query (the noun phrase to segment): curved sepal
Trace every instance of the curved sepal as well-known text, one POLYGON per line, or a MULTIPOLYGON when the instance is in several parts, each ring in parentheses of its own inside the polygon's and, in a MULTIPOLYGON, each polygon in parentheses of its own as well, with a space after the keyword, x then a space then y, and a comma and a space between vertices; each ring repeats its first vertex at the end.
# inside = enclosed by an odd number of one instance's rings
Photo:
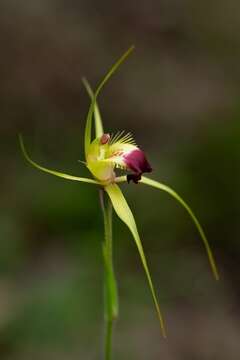
POLYGON ((133 236, 138 249, 148 282, 152 295, 159 319, 162 332, 163 336, 166 337, 166 333, 163 319, 158 302, 153 284, 145 256, 143 248, 138 232, 134 217, 118 185, 114 184, 111 184, 107 186, 106 185, 105 189, 109 196, 112 202, 114 210, 122 221, 127 225, 133 236))
POLYGON ((175 191, 168 186, 157 181, 144 177, 143 176, 140 182, 141 183, 151 186, 166 192, 172 196, 174 198, 183 206, 190 216, 196 227, 200 235, 205 247, 209 261, 213 274, 216 280, 219 280, 219 275, 215 260, 211 249, 208 241, 201 225, 190 207, 175 191))
MULTIPOLYGON (((95 137, 98 138, 102 136, 104 134, 103 125, 99 108, 97 102, 98 101, 95 101, 94 110, 95 128, 95 137)), ((90 85, 86 78, 83 78, 82 81, 89 95, 91 100, 93 99, 94 95, 90 85)))
POLYGON ((38 164, 31 159, 28 154, 25 148, 23 140, 21 135, 19 135, 19 141, 20 145, 23 155, 28 162, 33 166, 38 169, 42 171, 58 177, 60 177, 69 180, 83 182, 94 184, 100 184, 96 181, 91 179, 79 177, 74 176, 57 171, 50 169, 44 167, 38 164))
POLYGON ((87 158, 88 151, 91 141, 92 121, 92 117, 94 110, 97 97, 105 84, 114 73, 121 64, 130 54, 133 50, 135 46, 131 46, 120 58, 112 67, 105 76, 101 82, 98 86, 94 94, 93 95, 89 110, 87 116, 86 124, 85 129, 84 145, 85 149, 85 156, 87 160, 87 158))

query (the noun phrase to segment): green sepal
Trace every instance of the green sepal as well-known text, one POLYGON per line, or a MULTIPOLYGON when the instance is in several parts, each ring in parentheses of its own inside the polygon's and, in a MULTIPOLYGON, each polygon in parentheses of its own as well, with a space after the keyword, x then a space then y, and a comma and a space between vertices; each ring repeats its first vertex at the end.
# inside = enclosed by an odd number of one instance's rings
POLYGON ((99 182, 95 181, 96 180, 80 177, 74 176, 64 173, 50 169, 44 167, 38 164, 31 159, 28 154, 25 148, 23 140, 21 135, 19 135, 19 141, 22 152, 25 159, 33 166, 38 169, 42 171, 58 177, 60 177, 69 180, 82 182, 99 185, 99 182))
MULTIPOLYGON (((98 101, 95 101, 94 110, 95 128, 95 137, 98 138, 102 136, 104 132, 103 127, 103 125, 99 108, 97 102, 98 101)), ((89 95, 91 100, 93 99, 94 95, 90 85, 86 78, 83 78, 82 81, 89 95)))
POLYGON ((160 323, 161 330, 164 337, 166 337, 166 333, 163 318, 152 281, 145 255, 141 241, 138 232, 134 217, 126 201, 126 200, 117 184, 111 184, 107 186, 106 185, 105 190, 108 194, 112 202, 114 210, 122 221, 127 225, 133 236, 137 247, 148 282, 152 295, 152 296, 156 309, 160 323))
POLYGON ((86 160, 87 158, 88 151, 91 141, 92 121, 92 117, 94 110, 97 97, 105 84, 114 73, 121 64, 130 54, 133 50, 135 46, 131 46, 110 69, 101 82, 98 86, 92 98, 91 102, 87 116, 85 130, 84 142, 85 154, 86 160))
POLYGON ((140 183, 148 185, 156 188, 166 192, 172 196, 174 198, 183 206, 190 216, 196 227, 199 233, 205 247, 209 261, 212 271, 213 274, 216 280, 219 280, 219 275, 215 259, 214 258, 212 251, 203 229, 200 223, 190 207, 175 191, 168 186, 157 181, 150 179, 146 177, 142 177, 140 183))

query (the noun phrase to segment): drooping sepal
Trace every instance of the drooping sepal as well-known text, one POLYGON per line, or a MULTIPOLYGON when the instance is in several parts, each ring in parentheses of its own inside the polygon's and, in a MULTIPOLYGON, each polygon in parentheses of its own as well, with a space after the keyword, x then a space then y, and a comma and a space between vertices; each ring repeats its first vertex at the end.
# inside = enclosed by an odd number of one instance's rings
POLYGON ((155 291, 152 281, 148 266, 143 248, 139 235, 135 221, 134 217, 118 185, 114 184, 111 184, 107 186, 106 185, 105 189, 109 196, 112 202, 115 211, 119 217, 128 227, 132 234, 136 244, 142 263, 148 282, 151 292, 152 296, 158 316, 162 333, 165 338, 166 336, 166 332, 162 314, 159 305, 155 291))
POLYGON ((188 204, 172 189, 168 186, 157 181, 150 179, 146 177, 142 177, 141 182, 139 182, 153 187, 161 190, 168 193, 169 194, 174 198, 185 208, 196 227, 199 233, 205 247, 210 265, 213 275, 217 281, 218 279, 219 281, 219 274, 214 256, 204 231, 200 223, 192 210, 188 204))

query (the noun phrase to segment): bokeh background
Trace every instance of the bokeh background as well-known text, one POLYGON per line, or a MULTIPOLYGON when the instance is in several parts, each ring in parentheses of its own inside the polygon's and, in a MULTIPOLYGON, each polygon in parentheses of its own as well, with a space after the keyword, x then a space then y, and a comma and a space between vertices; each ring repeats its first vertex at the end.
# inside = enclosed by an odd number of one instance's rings
POLYGON ((153 177, 172 186, 190 203, 203 225, 216 255, 221 277, 219 284, 212 277, 201 241, 186 212, 166 194, 138 185, 124 185, 123 190, 135 215, 167 325, 168 341, 161 338, 157 319, 148 287, 134 243, 125 225, 114 219, 114 257, 120 296, 120 317, 115 327, 114 342, 114 359, 164 360, 193 359, 239 359, 240 353, 240 281, 239 265, 240 257, 239 228, 240 192, 239 188, 240 114, 239 86, 240 82, 240 6, 238 1, 143 0, 135 1, 31 0, 0 0, 0 129, 1 133, 0 242, 0 356, 2 360, 59 359, 101 359, 103 332, 102 260, 101 249, 103 229, 97 189, 89 185, 65 181, 39 172, 28 165, 21 155, 16 134, 22 132, 28 149, 34 159, 43 165, 78 175, 89 175, 78 159, 83 159, 83 131, 89 100, 80 80, 85 75, 94 87, 117 58, 133 43, 136 47, 135 52, 106 86, 99 100, 106 129, 110 132, 125 129, 133 133, 137 142, 146 152, 154 169, 153 177))

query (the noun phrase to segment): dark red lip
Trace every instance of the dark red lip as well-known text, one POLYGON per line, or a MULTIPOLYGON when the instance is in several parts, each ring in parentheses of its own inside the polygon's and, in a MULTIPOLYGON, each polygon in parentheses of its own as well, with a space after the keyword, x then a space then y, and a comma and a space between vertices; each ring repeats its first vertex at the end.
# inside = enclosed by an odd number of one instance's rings
POLYGON ((134 174, 131 174, 127 175, 127 180, 128 182, 132 181, 137 184, 141 179, 141 174, 146 173, 152 172, 152 168, 147 159, 143 151, 139 149, 137 149, 124 156, 124 159, 126 164, 128 168, 134 172, 134 174))

